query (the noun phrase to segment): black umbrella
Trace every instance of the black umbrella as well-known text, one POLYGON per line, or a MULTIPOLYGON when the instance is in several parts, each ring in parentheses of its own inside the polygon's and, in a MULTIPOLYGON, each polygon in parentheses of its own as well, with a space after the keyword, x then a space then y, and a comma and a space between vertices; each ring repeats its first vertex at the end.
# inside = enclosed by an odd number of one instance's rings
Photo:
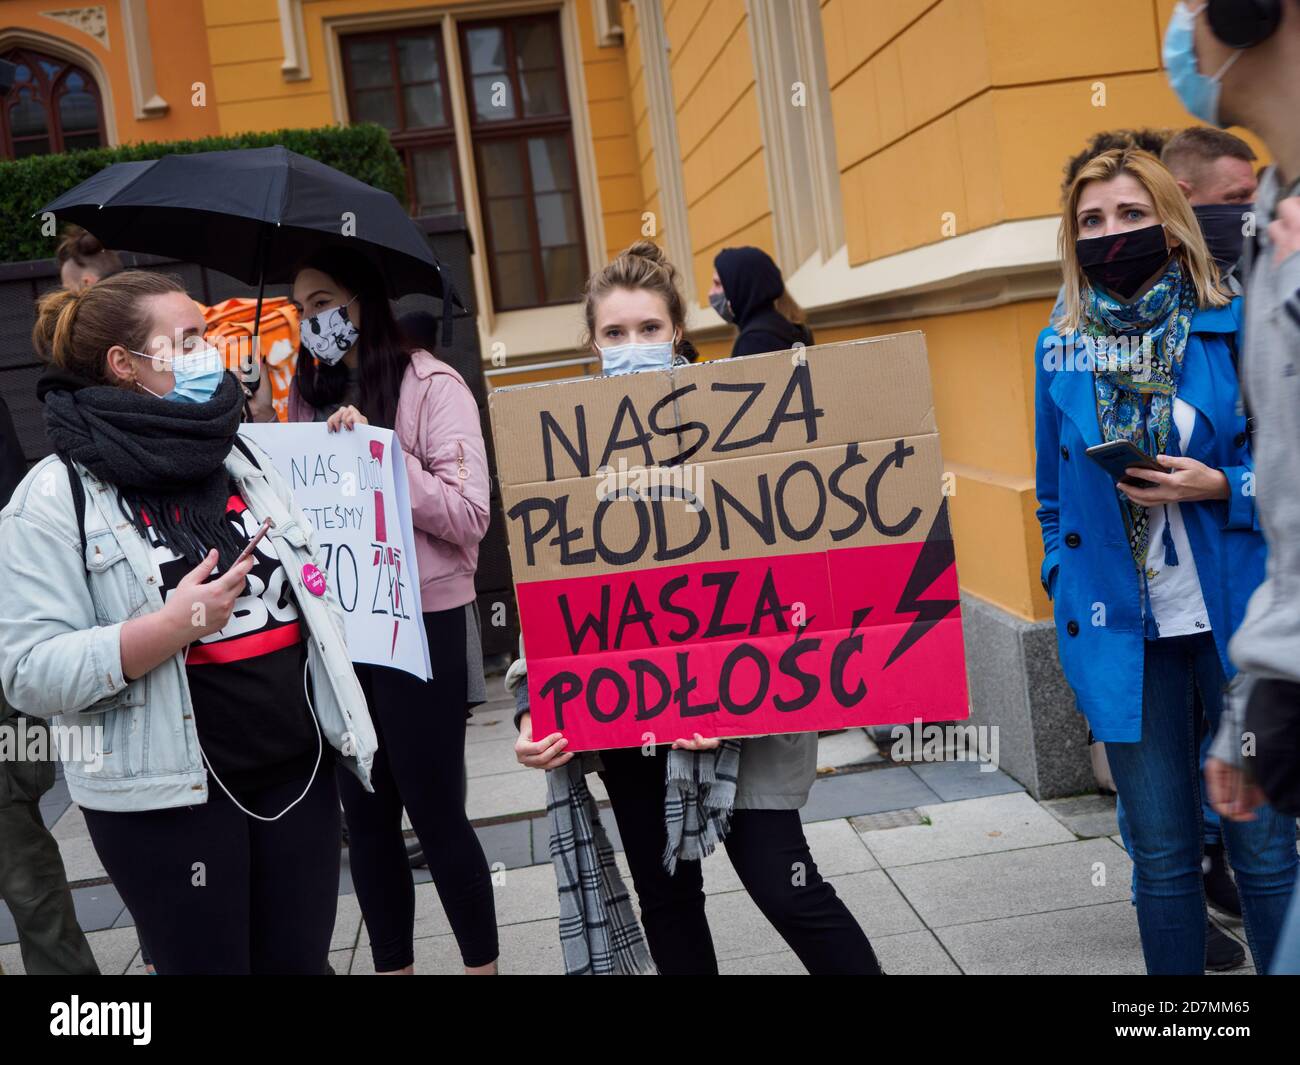
POLYGON ((395 197, 308 157, 277 147, 168 155, 156 160, 117 163, 103 170, 40 209, 89 230, 107 247, 163 255, 218 270, 258 287, 257 324, 260 320, 264 284, 290 281, 293 269, 305 256, 331 244, 350 248, 368 257, 386 280, 391 297, 420 292, 443 299, 445 337, 449 337, 452 304, 464 307, 424 235, 395 197))

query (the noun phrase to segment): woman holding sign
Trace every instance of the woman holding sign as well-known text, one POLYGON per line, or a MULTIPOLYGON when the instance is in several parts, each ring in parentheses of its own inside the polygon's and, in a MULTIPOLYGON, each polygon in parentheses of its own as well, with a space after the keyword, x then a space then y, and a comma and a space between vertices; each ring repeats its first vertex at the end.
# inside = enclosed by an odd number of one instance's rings
POLYGON ((454 369, 421 348, 405 348, 381 278, 365 258, 336 248, 309 258, 294 274, 293 301, 300 311, 302 351, 289 405, 290 421, 326 421, 331 432, 367 423, 394 429, 405 457, 425 625, 434 679, 426 682, 395 668, 356 664, 380 738, 372 794, 339 776, 349 835, 350 869, 370 937, 376 972, 413 973, 414 885, 401 826, 404 808, 417 835, 469 974, 495 974, 498 945, 493 890, 486 857, 466 814, 463 794, 466 723, 469 708, 486 700, 474 581, 479 543, 489 524, 489 476, 477 405, 467 385, 454 369))
MULTIPOLYGON (((865 934, 814 863, 799 816, 816 774, 817 734, 807 733, 721 741, 696 735, 646 752, 638 748, 601 751, 597 758, 569 753, 561 733, 532 738, 525 661, 521 655, 506 677, 516 695, 517 757, 522 765, 548 770, 551 851, 560 884, 561 934, 567 973, 643 973, 655 968, 662 974, 717 974, 718 966, 705 911, 701 861, 721 840, 747 892, 811 973, 819 974, 878 974, 882 972, 865 934), (640 935, 585 777, 597 769, 607 790, 637 892, 646 938, 640 935)), ((587 281, 586 308, 588 338, 606 374, 669 368, 685 339, 685 310, 674 268, 655 244, 641 241, 587 281)))
POLYGON ((0 675, 8 702, 26 714, 59 718, 69 742, 59 744, 71 797, 81 806, 94 847, 137 924, 142 943, 161 974, 325 973, 337 902, 339 821, 335 763, 341 760, 365 788, 376 740, 342 634, 342 611, 331 590, 315 588, 321 566, 309 525, 266 455, 238 438, 244 392, 205 341, 203 316, 173 277, 126 270, 79 291, 52 292, 40 302, 35 340, 51 361, 37 388, 55 453, 29 471, 0 518, 0 675))
MULTIPOLYGON (((1172 176, 1154 156, 1135 148, 1099 154, 1082 168, 1068 192, 1061 237, 1066 299, 1063 318, 1040 335, 1035 356, 1037 380, 1037 490, 1044 547, 1043 585, 1054 601, 1061 664, 1096 739, 1103 741, 1129 827, 1127 840, 1136 871, 1136 907, 1148 972, 1198 974, 1204 971, 1207 921, 1203 888, 1199 749, 1204 730, 1218 725, 1225 679, 1234 674, 1226 646, 1263 574, 1265 551, 1255 510, 1249 431, 1239 400, 1235 359, 1241 302, 1224 291, 1194 215, 1172 176)), ((1295 823, 1265 808, 1251 821, 1223 820, 1224 845, 1236 876, 1247 937, 1258 972, 1270 964, 1296 872, 1295 823)))

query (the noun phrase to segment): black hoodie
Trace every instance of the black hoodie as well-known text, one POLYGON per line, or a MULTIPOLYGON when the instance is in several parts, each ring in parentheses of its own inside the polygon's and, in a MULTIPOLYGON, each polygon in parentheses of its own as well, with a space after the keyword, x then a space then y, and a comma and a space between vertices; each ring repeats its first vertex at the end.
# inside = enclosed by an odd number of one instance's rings
POLYGON ((809 346, 813 343, 811 332, 804 326, 791 322, 777 311, 774 304, 784 291, 784 284, 778 267, 766 253, 755 247, 724 248, 715 258, 715 267, 739 329, 731 355, 739 356, 787 350, 799 343, 809 346))

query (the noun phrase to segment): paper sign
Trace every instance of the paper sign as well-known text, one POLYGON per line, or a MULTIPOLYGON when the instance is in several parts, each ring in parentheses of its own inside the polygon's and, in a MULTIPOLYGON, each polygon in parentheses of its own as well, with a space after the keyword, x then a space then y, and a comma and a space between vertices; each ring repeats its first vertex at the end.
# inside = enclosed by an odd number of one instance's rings
POLYGON ((323 591, 330 588, 344 609, 349 652, 353 661, 396 668, 429 680, 432 672, 422 614, 404 455, 392 430, 360 426, 351 431, 329 432, 323 423, 259 423, 242 425, 240 431, 268 453, 315 532, 324 566, 323 591))
POLYGON ((910 334, 656 371, 496 390, 489 397, 525 648, 534 736, 560 730, 573 751, 661 743, 692 736, 747 736, 927 720, 961 720, 969 715, 955 558, 923 336, 910 334))

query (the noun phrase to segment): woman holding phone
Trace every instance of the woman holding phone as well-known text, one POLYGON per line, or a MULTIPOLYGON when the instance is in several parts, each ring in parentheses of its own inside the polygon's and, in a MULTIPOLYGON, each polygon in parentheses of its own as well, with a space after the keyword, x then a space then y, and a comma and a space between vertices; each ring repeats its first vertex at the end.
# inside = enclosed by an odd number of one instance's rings
POLYGON ((344 642, 342 611, 332 588, 316 581, 322 563, 307 521, 266 455, 237 437, 245 393, 206 341, 200 310, 175 279, 143 271, 124 271, 78 291, 57 291, 41 299, 34 340, 51 364, 38 384, 48 436, 56 452, 29 471, 0 518, 0 675, 7 701, 26 714, 55 718, 80 740, 59 745, 71 798, 81 806, 94 848, 136 922, 142 943, 161 974, 325 974, 335 917, 339 868, 338 761, 366 788, 376 739, 344 642))
MULTIPOLYGON (((1201 873, 1202 843, 1199 750, 1202 733, 1217 726, 1224 682, 1233 672, 1226 645, 1263 573, 1265 548, 1255 512, 1248 425, 1240 408, 1235 361, 1241 304, 1223 289, 1193 213, 1172 176, 1153 155, 1135 148, 1099 154, 1082 168, 1069 190, 1060 231, 1066 302, 1061 320, 1040 334, 1035 353, 1038 516, 1044 541, 1043 585, 1053 600, 1061 664, 1095 738, 1103 742, 1126 816, 1135 871, 1137 915, 1148 973, 1192 974, 1204 972, 1206 915, 1201 873), (1127 467, 1117 479, 1087 454, 1088 448, 1127 441, 1162 469, 1127 467)), ((1258 972, 1267 971, 1296 874, 1294 825, 1268 810, 1251 822, 1224 822, 1224 843, 1240 891, 1245 929, 1258 972)))
POLYGON ((486 857, 466 814, 464 797, 466 724, 470 707, 486 701, 474 578, 479 544, 489 524, 489 474, 475 397, 457 371, 425 350, 404 344, 379 272, 364 257, 345 249, 332 249, 308 258, 295 272, 292 300, 300 313, 301 352, 289 399, 289 421, 325 421, 332 432, 370 424, 394 429, 404 455, 420 581, 421 604, 435 681, 422 681, 399 669, 356 664, 380 738, 372 795, 341 776, 340 787, 348 828, 350 868, 370 938, 374 965, 378 973, 408 974, 414 972, 414 883, 402 829, 403 809, 409 815, 469 974, 495 974, 498 946, 493 889, 486 857))

